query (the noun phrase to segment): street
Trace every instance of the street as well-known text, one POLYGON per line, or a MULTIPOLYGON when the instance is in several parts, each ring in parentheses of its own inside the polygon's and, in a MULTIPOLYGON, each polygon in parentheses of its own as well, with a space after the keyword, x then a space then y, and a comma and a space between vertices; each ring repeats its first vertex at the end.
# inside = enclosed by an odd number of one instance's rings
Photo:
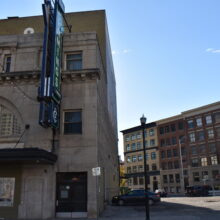
MULTIPOLYGON (((160 204, 157 204, 150 207, 150 219, 155 220, 167 220, 165 219, 174 220, 220 220, 220 197, 173 197, 171 198, 162 198, 160 204)), ((134 220, 145 220, 145 206, 108 206, 105 211, 99 219, 100 220, 123 220, 127 219, 134 220)))

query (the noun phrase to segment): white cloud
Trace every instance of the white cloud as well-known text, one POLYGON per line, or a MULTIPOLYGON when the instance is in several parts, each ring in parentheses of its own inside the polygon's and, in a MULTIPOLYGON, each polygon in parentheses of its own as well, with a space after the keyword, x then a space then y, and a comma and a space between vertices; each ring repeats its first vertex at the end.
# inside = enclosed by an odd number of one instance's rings
POLYGON ((205 52, 216 53, 220 53, 220 49, 209 48, 205 50, 207 51, 205 52))

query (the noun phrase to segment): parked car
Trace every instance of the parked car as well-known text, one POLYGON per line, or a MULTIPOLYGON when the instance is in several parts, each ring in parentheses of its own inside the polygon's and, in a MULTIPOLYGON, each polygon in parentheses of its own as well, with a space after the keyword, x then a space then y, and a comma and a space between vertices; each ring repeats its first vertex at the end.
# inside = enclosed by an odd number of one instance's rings
MULTIPOLYGON (((143 190, 131 190, 131 191, 125 194, 120 195, 112 197, 112 204, 122 205, 127 204, 135 205, 140 204, 144 204, 145 202, 145 191, 143 190)), ((149 205, 153 205, 155 203, 160 202, 160 196, 157 194, 153 192, 148 191, 149 205)))
POLYGON ((202 185, 204 186, 192 186, 186 187, 186 193, 184 193, 188 196, 208 196, 209 192, 207 191, 211 190, 211 187, 207 185, 202 185))
POLYGON ((167 192, 163 189, 158 189, 154 191, 156 192, 155 193, 159 195, 161 196, 159 197, 167 197, 167 192))

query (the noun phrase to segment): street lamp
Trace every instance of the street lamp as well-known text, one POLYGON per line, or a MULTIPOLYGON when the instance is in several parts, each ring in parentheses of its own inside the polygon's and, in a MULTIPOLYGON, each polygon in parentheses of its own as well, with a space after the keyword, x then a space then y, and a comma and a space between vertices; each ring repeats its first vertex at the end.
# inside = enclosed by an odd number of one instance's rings
POLYGON ((145 118, 143 114, 142 117, 140 119, 142 130, 143 143, 144 159, 144 171, 145 187, 145 204, 146 216, 146 220, 150 220, 149 209, 149 201, 147 187, 147 176, 146 159, 146 153, 145 136, 145 130, 146 120, 146 116, 145 118))
POLYGON ((182 154, 181 143, 183 138, 185 137, 183 135, 180 139, 179 137, 179 148, 180 158, 181 172, 181 193, 184 194, 184 187, 185 189, 184 184, 185 186, 184 181, 184 176, 183 169, 182 154))

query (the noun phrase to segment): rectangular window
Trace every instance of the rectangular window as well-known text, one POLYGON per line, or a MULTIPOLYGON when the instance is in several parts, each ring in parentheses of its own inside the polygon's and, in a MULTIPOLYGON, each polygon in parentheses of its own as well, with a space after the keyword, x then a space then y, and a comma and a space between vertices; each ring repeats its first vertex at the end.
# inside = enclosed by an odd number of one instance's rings
POLYGON ((67 54, 66 57, 66 70, 81 70, 82 68, 82 53, 75 53, 73 54, 67 54))
POLYGON ((196 146, 192 146, 191 149, 191 154, 193 155, 197 155, 197 147, 196 146))
POLYGON ((168 183, 168 180, 167 175, 163 175, 163 181, 164 183, 168 183))
POLYGON ((138 177, 133 177, 133 185, 138 185, 138 177))
POLYGON ((155 141, 156 140, 152 139, 150 141, 150 146, 155 146, 155 141))
POLYGON ((138 171, 141 172, 143 172, 143 166, 141 165, 138 166, 138 171))
POLYGON ((167 138, 166 141, 166 146, 167 146, 171 145, 170 140, 170 138, 167 138))
POLYGON ((136 134, 132 134, 131 136, 131 140, 136 140, 136 134))
POLYGON ((193 179, 195 182, 199 182, 200 180, 199 172, 193 172, 193 179))
POLYGON ((11 55, 5 55, 4 62, 4 70, 6 73, 10 72, 11 64, 11 55))
POLYGON ((218 163, 218 161, 217 156, 211 156, 211 164, 213 165, 217 165, 218 163))
POLYGON ((216 131, 216 135, 219 139, 220 137, 220 127, 218 127, 214 130, 216 131))
POLYGON ((137 149, 141 149, 142 147, 140 142, 137 142, 137 149))
POLYGON ((168 163, 168 169, 173 169, 173 164, 170 160, 168 163))
POLYGON ((176 183, 180 183, 180 175, 179 174, 175 174, 176 183))
POLYGON ((131 150, 136 150, 136 143, 132 143, 131 148, 131 150))
POLYGON ((126 147, 126 151, 130 151, 131 147, 130 149, 130 144, 127 144, 126 147))
POLYGON ((162 164, 162 170, 167 170, 167 164, 168 163, 164 162, 162 164))
POLYGON ((132 169, 134 174, 135 173, 137 172, 137 166, 133 166, 132 169))
POLYGON ((207 131, 208 137, 209 139, 214 138, 214 130, 212 129, 208 129, 207 131))
POLYGON ((149 158, 149 154, 147 152, 146 154, 146 160, 150 159, 149 158))
POLYGON ((167 158, 171 158, 172 156, 172 151, 171 150, 167 150, 167 158))
POLYGON ((212 172, 212 176, 214 180, 216 180, 220 179, 219 172, 219 170, 213 170, 212 172))
POLYGON ((136 135, 137 139, 140 139, 141 137, 141 133, 139 131, 136 135))
POLYGON ((156 159, 156 152, 151 152, 151 159, 154 160, 156 159))
POLYGON ((199 148, 199 153, 201 154, 205 154, 206 152, 206 147, 204 144, 198 146, 199 148))
POLYGON ((176 157, 178 156, 178 152, 177 149, 173 149, 173 156, 176 157))
POLYGON ((131 167, 127 167, 127 173, 131 173, 131 167))
POLYGON ((209 150, 211 153, 215 153, 216 151, 216 144, 214 143, 209 143, 208 146, 209 146, 209 150))
POLYGON ((207 166, 207 159, 208 158, 205 157, 201 158, 201 166, 207 166))
POLYGON ((205 138, 204 131, 199 131, 197 134, 198 141, 203 141, 205 138))
POLYGON ((197 127, 202 127, 202 118, 197 118, 196 121, 197 127))
POLYGON ((185 147, 181 147, 181 154, 182 156, 186 155, 186 148, 185 147))
POLYGON ((208 180, 208 171, 202 171, 201 175, 202 173, 202 180, 208 180))
POLYGON ((193 159, 192 160, 192 167, 198 167, 199 165, 199 159, 197 158, 193 159))
POLYGON ((165 133, 169 133, 170 129, 169 130, 169 126, 165 126, 165 133))
POLYGON ((208 115, 204 118, 206 119, 206 123, 207 125, 212 124, 212 116, 210 115, 208 115))
POLYGON ((70 112, 64 112, 64 134, 82 134, 82 112, 80 111, 70 111, 72 112, 68 111, 70 112))
POLYGON ((139 185, 144 185, 144 178, 143 177, 139 177, 139 185))
POLYGON ((171 124, 170 128, 171 126, 171 131, 174 132, 176 131, 176 128, 175 124, 171 124))
POLYGON ((164 134, 164 127, 161 127, 159 128, 160 134, 164 134))
POLYGON ((177 144, 177 140, 176 137, 172 137, 171 140, 172 145, 176 145, 177 144))
POLYGON ((174 161, 174 169, 178 169, 179 167, 179 161, 175 160, 177 161, 174 161))
POLYGON ((140 155, 139 153, 138 157, 138 161, 142 161, 143 158, 141 153, 140 155))
POLYGON ((130 136, 128 135, 125 136, 125 141, 130 141, 130 136))
POLYGON ((156 171, 157 169, 157 168, 156 164, 152 164, 152 171, 156 171))
POLYGON ((160 140, 161 147, 164 147, 165 145, 165 140, 163 139, 160 140))
POLYGON ((215 114, 214 112, 214 119, 215 123, 219 123, 220 121, 220 112, 216 112, 215 114))
POLYGON ((132 162, 136 162, 137 160, 137 159, 136 155, 133 155, 132 158, 132 162))
POLYGON ((128 155, 126 160, 129 164, 131 161, 131 157, 129 156, 128 155))
POLYGON ((179 130, 183 130, 184 129, 184 125, 183 122, 179 122, 178 124, 178 128, 179 130))
POLYGON ((170 173, 169 178, 170 183, 174 183, 174 177, 172 173, 171 175, 170 173))
POLYGON ((161 157, 162 159, 166 157, 165 152, 166 151, 161 151, 161 157))
POLYGON ((154 136, 155 132, 154 133, 154 129, 150 129, 149 131, 149 135, 152 136, 154 136))
POLYGON ((194 128, 194 124, 193 120, 188 120, 187 122, 189 130, 190 129, 194 128))
POLYGON ((195 133, 191 133, 190 132, 189 137, 190 142, 195 142, 195 133))

